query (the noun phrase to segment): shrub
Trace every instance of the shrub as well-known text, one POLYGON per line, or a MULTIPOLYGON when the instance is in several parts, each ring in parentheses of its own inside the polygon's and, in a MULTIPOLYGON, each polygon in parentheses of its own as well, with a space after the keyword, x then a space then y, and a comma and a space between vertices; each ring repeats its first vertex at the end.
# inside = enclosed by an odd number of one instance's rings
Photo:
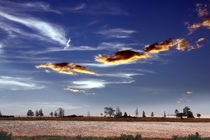
POLYGON ((13 140, 13 139, 12 135, 7 133, 8 132, 0 131, 0 140, 13 140))

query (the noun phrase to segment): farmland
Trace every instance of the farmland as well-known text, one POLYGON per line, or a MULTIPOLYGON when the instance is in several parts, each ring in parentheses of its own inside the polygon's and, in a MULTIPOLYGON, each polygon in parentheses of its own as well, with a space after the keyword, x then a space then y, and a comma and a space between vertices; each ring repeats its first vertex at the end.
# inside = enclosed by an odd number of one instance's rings
POLYGON ((153 138, 170 138, 175 135, 182 137, 186 136, 190 134, 195 134, 197 131, 203 137, 210 137, 210 123, 195 122, 148 122, 143 121, 141 122, 127 122, 121 121, 123 122, 105 121, 64 121, 48 120, 42 121, 38 120, 34 121, 7 120, 0 120, 0 130, 6 131, 11 133, 15 136, 80 136, 78 135, 85 137, 89 136, 96 137, 110 137, 119 136, 122 134, 131 135, 135 135, 140 134, 144 137, 153 138))

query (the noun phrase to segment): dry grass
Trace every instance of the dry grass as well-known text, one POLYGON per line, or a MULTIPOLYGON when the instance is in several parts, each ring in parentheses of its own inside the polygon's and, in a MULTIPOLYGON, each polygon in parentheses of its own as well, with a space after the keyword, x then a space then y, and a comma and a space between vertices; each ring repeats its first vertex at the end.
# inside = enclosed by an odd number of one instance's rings
POLYGON ((47 120, 64 121, 112 121, 116 122, 120 121, 137 122, 146 122, 144 121, 153 122, 210 122, 210 118, 182 118, 184 119, 176 118, 172 118, 154 117, 155 118, 148 117, 144 118, 140 117, 131 117, 123 118, 125 117, 120 118, 110 117, 104 117, 92 116, 90 117, 56 117, 14 117, 8 118, 4 117, 0 117, 0 120, 13 120, 34 121, 47 120))
POLYGON ((131 135, 135 136, 137 134, 141 134, 145 138, 170 138, 175 135, 182 137, 186 136, 190 134, 195 134, 197 131, 203 137, 210 137, 210 123, 203 123, 195 122, 197 123, 189 122, 184 123, 182 122, 127 122, 123 121, 119 122, 107 121, 57 121, 53 120, 53 121, 46 120, 42 121, 25 121, 9 120, 11 121, 2 120, 0 123, 0 130, 2 130, 11 133, 15 136, 30 136, 28 137, 35 136, 64 136, 73 137, 79 135, 85 137, 110 137, 119 136, 122 134, 131 135))

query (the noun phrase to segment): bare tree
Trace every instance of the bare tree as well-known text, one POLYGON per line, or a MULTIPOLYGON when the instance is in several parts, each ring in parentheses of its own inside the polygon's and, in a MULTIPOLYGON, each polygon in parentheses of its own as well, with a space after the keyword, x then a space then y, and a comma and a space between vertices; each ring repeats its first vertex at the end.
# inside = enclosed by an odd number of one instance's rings
POLYGON ((39 111, 37 109, 35 112, 35 116, 39 117, 37 116, 39 116, 39 111))
POLYGON ((113 116, 115 111, 112 107, 105 107, 104 109, 104 113, 105 115, 109 115, 109 117, 113 116))
POLYGON ((142 115, 142 117, 145 118, 146 116, 145 112, 143 110, 142 115))
POLYGON ((151 115, 152 119, 154 117, 154 113, 152 111, 151 115))
POLYGON ((138 108, 136 108, 135 112, 135 116, 138 117, 139 113, 138 108))
POLYGON ((54 113, 55 118, 56 117, 58 117, 58 114, 56 110, 54 113))
POLYGON ((122 113, 119 107, 117 107, 115 113, 115 117, 122 117, 122 113))
POLYGON ((50 112, 50 116, 53 117, 53 112, 50 112))
POLYGON ((64 109, 60 107, 59 109, 58 107, 58 117, 64 117, 64 109))
POLYGON ((164 116, 162 117, 166 118, 166 112, 164 110, 164 116))
POLYGON ((44 116, 42 109, 40 109, 39 112, 39 116, 42 116, 40 117, 44 116))

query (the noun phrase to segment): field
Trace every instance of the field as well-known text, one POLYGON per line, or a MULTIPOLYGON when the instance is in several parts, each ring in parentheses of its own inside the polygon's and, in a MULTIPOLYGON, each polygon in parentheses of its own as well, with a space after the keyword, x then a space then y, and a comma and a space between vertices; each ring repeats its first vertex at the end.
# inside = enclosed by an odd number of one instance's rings
POLYGON ((210 123, 206 122, 207 123, 198 122, 194 123, 194 122, 145 122, 130 122, 98 121, 64 121, 48 120, 42 121, 38 120, 34 121, 7 120, 0 120, 0 130, 6 131, 11 133, 15 136, 80 136, 78 135, 85 137, 89 136, 96 137, 109 137, 120 136, 121 134, 132 135, 140 134, 144 137, 151 138, 170 138, 174 135, 182 137, 186 136, 190 134, 194 134, 197 132, 203 137, 210 137, 210 123))

